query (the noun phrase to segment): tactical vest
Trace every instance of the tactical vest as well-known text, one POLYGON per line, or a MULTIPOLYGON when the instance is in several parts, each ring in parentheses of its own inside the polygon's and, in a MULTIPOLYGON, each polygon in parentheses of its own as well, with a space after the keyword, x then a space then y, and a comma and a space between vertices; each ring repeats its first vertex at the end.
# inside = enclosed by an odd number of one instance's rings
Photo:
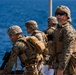
MULTIPOLYGON (((55 43, 55 47, 56 51, 55 49, 56 53, 58 53, 59 55, 59 52, 60 54, 63 49, 63 45, 64 47, 63 42, 64 37, 63 32, 64 28, 60 28, 59 30, 55 31, 55 35, 54 33, 55 38, 54 39, 55 43)), ((76 52, 76 43, 75 41, 74 48, 73 52, 76 52)), ((66 26, 65 25, 65 27, 66 27, 66 26)), ((67 37, 67 36, 66 35, 66 37, 67 37)))
POLYGON ((49 52, 47 46, 48 40, 46 34, 44 32, 36 30, 32 35, 34 36, 38 33, 41 33, 42 34, 43 42, 44 43, 46 48, 45 49, 43 53, 43 56, 47 56, 45 55, 49 54, 49 52))
POLYGON ((45 31, 45 35, 46 33, 48 40, 47 45, 48 51, 49 49, 49 54, 53 56, 54 56, 55 52, 55 46, 53 40, 54 37, 53 37, 55 29, 57 29, 55 27, 51 27, 49 28, 45 31))
POLYGON ((55 54, 55 43, 52 41, 48 41, 47 46, 49 51, 49 55, 50 55, 54 56, 55 54))
MULTIPOLYGON (((57 30, 57 32, 56 30, 54 36, 56 37, 54 38, 55 44, 55 52, 57 60, 58 62, 60 60, 61 56, 62 53, 61 53, 63 49, 64 44, 63 43, 64 36, 65 34, 63 36, 63 32, 64 28, 61 28, 57 30)), ((69 61, 67 62, 69 62, 67 66, 68 66, 69 73, 72 74, 76 74, 76 39, 74 40, 73 51, 73 52, 69 61)), ((73 37, 76 38, 75 36, 73 37)), ((66 27, 66 26, 65 25, 65 27, 66 27)), ((66 37, 67 37, 67 36, 66 35, 66 37)))
POLYGON ((49 42, 51 40, 52 42, 53 38, 54 31, 56 28, 55 27, 51 27, 49 28, 45 31, 44 32, 47 36, 49 42))
MULTIPOLYGON (((32 35, 33 36, 34 36, 38 33, 41 33, 43 40, 44 44, 48 43, 47 42, 47 37, 44 32, 36 30, 32 35)), ((42 41, 41 39, 40 41, 42 41)))
POLYGON ((54 34, 56 38, 54 39, 55 43, 55 45, 56 53, 60 53, 61 52, 63 48, 63 44, 62 40, 63 38, 61 32, 62 31, 56 31, 58 32, 54 32, 56 33, 54 34))
POLYGON ((36 60, 36 61, 40 59, 41 57, 40 55, 40 58, 38 54, 40 54, 44 51, 45 47, 46 46, 42 43, 44 42, 39 41, 35 36, 26 36, 28 37, 23 37, 19 39, 18 40, 18 41, 22 41, 27 45, 28 49, 29 50, 25 50, 24 52, 27 57, 28 62, 31 62, 29 63, 34 62, 36 62, 33 60, 36 60), (37 58, 38 58, 39 59, 37 59, 37 58))

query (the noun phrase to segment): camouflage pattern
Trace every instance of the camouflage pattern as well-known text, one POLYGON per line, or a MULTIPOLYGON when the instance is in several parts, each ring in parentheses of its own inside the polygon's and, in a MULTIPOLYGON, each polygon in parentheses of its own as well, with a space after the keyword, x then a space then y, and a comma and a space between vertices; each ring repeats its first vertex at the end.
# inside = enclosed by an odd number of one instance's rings
POLYGON ((47 36, 48 40, 47 47, 49 51, 49 54, 53 54, 54 53, 53 50, 54 52, 54 47, 53 38, 54 32, 56 28, 57 27, 51 27, 49 28, 44 32, 48 35, 47 36))
POLYGON ((48 17, 48 21, 53 24, 57 24, 58 22, 56 18, 57 17, 51 16, 53 17, 48 17))
POLYGON ((37 40, 44 41, 44 37, 42 36, 46 35, 42 32, 38 30, 37 31, 38 26, 37 22, 33 20, 30 20, 26 22, 25 25, 27 28, 31 28, 35 30, 32 30, 33 34, 32 32, 32 36, 35 36, 37 38, 39 39, 37 40))
POLYGON ((53 17, 48 17, 48 28, 43 32, 47 35, 48 41, 53 39, 53 35, 55 28, 56 30, 56 24, 57 26, 58 22, 56 18, 57 17, 51 16, 53 17))
POLYGON ((55 32, 53 31, 57 28, 53 27, 49 27, 51 28, 47 28, 47 31, 46 29, 45 34, 51 35, 53 33, 55 32))
MULTIPOLYGON (((46 47, 46 48, 43 53, 44 54, 38 54, 43 56, 46 55, 48 53, 47 44, 47 38, 44 32, 37 30, 35 30, 32 35, 33 36, 37 37, 40 41, 44 42, 44 43, 46 47)), ((44 58, 42 56, 41 59, 38 64, 40 65, 37 65, 39 71, 39 75, 42 75, 41 71, 40 71, 42 67, 43 63, 44 65, 44 60, 43 62, 44 58)))
POLYGON ((58 6, 56 9, 55 14, 56 17, 56 13, 59 12, 65 12, 66 13, 68 17, 68 21, 71 22, 70 10, 67 6, 61 5, 62 6, 58 6))
MULTIPOLYGON (((44 33, 44 32, 37 30, 38 25, 37 25, 36 21, 32 20, 28 21, 25 23, 25 25, 26 27, 32 30, 31 32, 33 33, 29 33, 32 35, 30 36, 36 36, 34 37, 39 38, 37 39, 41 41, 44 42, 45 46, 46 46, 47 37, 46 36, 44 33)), ((38 61, 39 66, 38 64, 37 66, 39 71, 41 65, 43 64, 43 63, 42 59, 43 60, 42 56, 40 61, 38 61)), ((40 54, 38 53, 39 56, 43 54, 40 54)), ((40 73, 39 72, 39 74, 40 74, 40 73)))
POLYGON ((27 70, 26 74, 24 73, 26 75, 28 75, 32 73, 32 75, 38 75, 37 64, 37 62, 35 62, 36 58, 36 53, 33 52, 35 51, 31 51, 31 53, 27 46, 23 41, 20 41, 18 40, 24 36, 19 36, 17 41, 14 43, 11 51, 11 55, 9 60, 5 67, 4 66, 4 70, 6 73, 10 73, 12 70, 13 65, 16 63, 17 59, 17 57, 19 57, 21 62, 22 67, 26 67, 26 72, 27 70))
POLYGON ((48 55, 46 55, 45 60, 45 64, 48 64, 50 67, 52 64, 52 62, 51 62, 53 59, 52 55, 53 57, 55 53, 54 50, 54 45, 53 40, 54 36, 53 38, 54 32, 56 28, 54 25, 53 27, 46 28, 48 29, 44 31, 46 32, 45 33, 47 36, 48 40, 47 45, 48 51, 48 55))
POLYGON ((38 73, 37 64, 30 64, 25 68, 28 68, 24 71, 23 75, 38 75, 38 73))
POLYGON ((48 41, 53 39, 53 35, 54 31, 56 28, 57 27, 50 27, 48 28, 44 31, 47 36, 48 40, 48 41))
POLYGON ((12 34, 22 33, 22 29, 17 25, 16 25, 9 27, 9 28, 7 32, 9 36, 14 35, 12 34))
MULTIPOLYGON (((53 40, 53 35, 56 28, 56 25, 58 22, 56 18, 57 17, 51 16, 53 17, 49 17, 48 19, 49 23, 48 21, 48 27, 44 32, 47 36, 48 40, 47 47, 49 51, 49 55, 53 54, 53 49, 54 51, 53 47, 54 49, 53 40)), ((48 63, 50 61, 49 59, 48 63)), ((50 64, 51 64, 51 63, 50 62, 50 64)))
POLYGON ((47 43, 48 40, 47 37, 44 32, 37 30, 36 29, 32 35, 33 36, 37 37, 38 39, 38 40, 42 41, 45 45, 46 48, 43 54, 46 54, 44 55, 48 54, 47 43))
POLYGON ((35 30, 32 35, 33 36, 37 37, 39 39, 37 40, 44 41, 43 36, 43 32, 39 31, 40 30, 35 30))
POLYGON ((43 53, 43 54, 47 54, 48 53, 47 44, 47 38, 44 32, 37 30, 35 30, 32 35, 32 36, 36 36, 34 37, 38 38, 38 40, 42 41, 45 45, 46 48, 44 52, 43 53))
POLYGON ((54 69, 60 69, 64 70, 64 74, 62 75, 71 75, 68 70, 69 70, 69 61, 74 49, 75 45, 74 46, 76 37, 75 30, 72 26, 72 25, 69 24, 69 22, 66 23, 64 25, 60 26, 58 24, 58 26, 54 33, 54 39, 55 47, 55 51, 54 60, 52 61, 54 61, 52 66, 53 66, 54 69))
POLYGON ((37 22, 33 20, 30 20, 26 22, 25 25, 27 28, 37 29, 38 27, 38 26, 37 22))

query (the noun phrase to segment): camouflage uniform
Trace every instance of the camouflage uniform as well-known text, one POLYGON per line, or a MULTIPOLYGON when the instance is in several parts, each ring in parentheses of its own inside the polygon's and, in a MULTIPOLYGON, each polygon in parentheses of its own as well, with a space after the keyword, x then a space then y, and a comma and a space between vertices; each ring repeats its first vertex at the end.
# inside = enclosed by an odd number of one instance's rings
POLYGON ((35 36, 36 37, 41 41, 45 41, 45 34, 41 31, 37 30, 38 26, 39 25, 35 22, 37 21, 31 20, 30 20, 26 22, 25 25, 26 27, 32 29, 33 33, 31 33, 32 35, 30 36, 35 36))
POLYGON ((55 47, 55 53, 54 57, 56 60, 56 61, 53 65, 55 66, 52 66, 56 69, 61 69, 65 70, 64 73, 64 75, 70 75, 68 71, 69 67, 68 66, 70 65, 68 65, 71 55, 72 54, 74 49, 75 39, 76 38, 75 35, 75 29, 67 22, 66 24, 60 27, 59 25, 55 31, 54 37, 55 47))
POLYGON ((45 52, 44 60, 45 60, 44 66, 41 71, 43 74, 44 75, 46 75, 46 73, 53 75, 53 71, 55 70, 51 69, 52 67, 52 62, 51 64, 52 58, 52 56, 54 52, 53 51, 54 46, 53 48, 54 44, 53 46, 53 35, 56 28, 56 24, 58 23, 56 17, 52 16, 53 17, 48 17, 48 27, 44 32, 46 35, 48 40, 47 45, 48 50, 49 51, 45 52), (49 70, 48 71, 48 69, 49 69, 49 70))
POLYGON ((30 20, 26 22, 25 25, 26 27, 32 29, 32 33, 31 34, 30 32, 31 36, 35 36, 37 38, 39 38, 37 39, 45 43, 46 45, 47 38, 44 32, 37 30, 38 26, 37 22, 33 20, 30 20))
POLYGON ((54 31, 56 28, 56 24, 58 23, 56 17, 52 16, 53 17, 49 17, 48 20, 48 28, 44 31, 46 35, 47 33, 48 41, 50 40, 53 40, 53 35, 54 31))
MULTIPOLYGON (((54 52, 55 52, 53 56, 54 57, 54 61, 52 61, 52 65, 54 69, 56 69, 56 72, 57 70, 60 69, 64 71, 63 74, 64 75, 72 75, 74 74, 70 74, 69 71, 69 62, 74 49, 75 49, 75 44, 74 46, 75 42, 76 36, 75 30, 72 25, 70 25, 71 20, 70 15, 70 11, 68 7, 64 6, 58 6, 55 13, 56 16, 57 12, 65 12, 66 13, 68 18, 66 22, 62 25, 61 26, 58 24, 57 28, 54 33, 54 47, 55 45, 54 52)), ((57 74, 55 71, 55 75, 57 75, 57 74)))
MULTIPOLYGON (((56 26, 58 23, 56 17, 52 16, 53 17, 48 17, 48 28, 44 31, 47 36, 48 40, 47 47, 49 51, 49 56, 53 54, 54 53, 53 50, 54 47, 53 42, 53 38, 54 32, 56 28, 56 26)), ((50 65, 52 64, 48 62, 52 61, 51 60, 51 58, 50 56, 50 60, 49 60, 45 63, 48 63, 50 65)))
MULTIPOLYGON (((21 60, 21 65, 22 65, 22 67, 26 67, 26 70, 24 71, 24 75, 38 75, 38 71, 37 71, 37 62, 35 61, 36 60, 36 57, 35 57, 36 56, 36 53, 35 52, 28 49, 28 47, 27 44, 23 40, 20 40, 24 36, 20 35, 18 37, 17 40, 13 43, 13 46, 11 51, 11 55, 10 58, 7 64, 6 64, 6 66, 4 67, 4 70, 6 73, 10 73, 12 71, 12 68, 15 63, 16 63, 16 60, 18 56, 20 59, 21 60)), ((19 34, 20 33, 22 32, 21 29, 18 26, 13 26, 8 29, 8 33, 10 37, 12 34, 17 34, 17 33, 19 34), (18 28, 20 29, 20 32, 19 31, 18 28), (18 31, 17 30, 18 30, 18 31), (19 32, 19 33, 18 33, 19 32)))
MULTIPOLYGON (((31 34, 31 36, 34 36, 39 39, 38 40, 42 41, 42 42, 44 42, 46 46, 46 41, 47 41, 46 35, 44 34, 45 33, 36 29, 38 28, 38 26, 37 24, 36 21, 33 20, 30 20, 25 23, 25 25, 27 28, 31 28, 32 29, 33 33, 31 34)), ((40 70, 41 69, 40 67, 41 67, 41 65, 43 65, 42 59, 43 60, 43 56, 39 62, 38 64, 38 69, 40 70), (40 65, 40 64, 42 64, 40 65)), ((44 56, 41 53, 40 55, 44 56)), ((39 71, 40 72, 40 71, 39 71)), ((40 74, 40 73, 39 73, 40 74)))
POLYGON ((48 41, 53 40, 53 36, 54 30, 57 28, 53 27, 48 28, 45 32, 47 35, 48 41))

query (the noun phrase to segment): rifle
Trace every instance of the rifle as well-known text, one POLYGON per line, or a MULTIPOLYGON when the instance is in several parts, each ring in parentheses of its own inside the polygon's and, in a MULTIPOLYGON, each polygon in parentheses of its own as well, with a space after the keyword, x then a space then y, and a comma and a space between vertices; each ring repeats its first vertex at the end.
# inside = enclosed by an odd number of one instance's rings
POLYGON ((0 68, 2 70, 3 70, 10 57, 11 53, 11 50, 10 52, 6 52, 3 57, 2 60, 4 60, 0 68))

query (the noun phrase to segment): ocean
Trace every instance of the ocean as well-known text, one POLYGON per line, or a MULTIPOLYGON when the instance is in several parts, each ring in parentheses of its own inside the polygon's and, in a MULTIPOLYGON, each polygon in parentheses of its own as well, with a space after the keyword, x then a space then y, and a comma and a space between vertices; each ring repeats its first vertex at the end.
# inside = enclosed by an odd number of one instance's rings
MULTIPOLYGON (((38 29, 42 31, 46 29, 47 27, 47 20, 49 13, 48 15, 49 11, 48 13, 49 9, 49 0, 0 0, 0 65, 2 64, 3 60, 2 61, 3 55, 4 55, 6 51, 10 51, 12 46, 12 43, 9 38, 7 34, 7 30, 9 26, 15 25, 19 25, 22 29, 23 31, 23 35, 28 35, 26 31, 25 24, 25 22, 29 20, 33 20, 37 21, 38 25, 38 29)), ((52 14, 54 17, 54 13, 57 6, 61 5, 65 5, 69 7, 71 11, 72 24, 75 28, 76 30, 76 24, 75 26, 76 22, 76 0, 52 0, 53 2, 52 14)))

